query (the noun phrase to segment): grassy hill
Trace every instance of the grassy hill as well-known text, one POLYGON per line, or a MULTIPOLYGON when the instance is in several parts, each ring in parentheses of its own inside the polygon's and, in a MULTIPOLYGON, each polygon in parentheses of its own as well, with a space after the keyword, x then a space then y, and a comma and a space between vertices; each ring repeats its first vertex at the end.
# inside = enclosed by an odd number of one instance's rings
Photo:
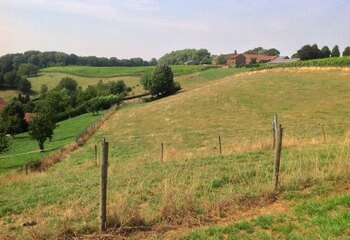
POLYGON ((144 104, 130 106, 120 110, 105 123, 87 144, 45 172, 24 176, 0 177, 0 213, 2 226, 0 236, 8 236, 20 239, 26 236, 33 239, 43 239, 55 236, 60 238, 98 231, 99 168, 95 167, 93 156, 94 145, 104 137, 109 141, 108 218, 109 235, 132 236, 136 238, 177 238, 181 236, 187 239, 223 238, 238 239, 245 237, 255 239, 285 238, 298 239, 314 235, 303 228, 318 224, 318 234, 325 232, 329 238, 345 238, 349 236, 346 220, 349 216, 348 193, 349 186, 350 114, 347 109, 350 103, 350 71, 334 69, 281 69, 267 71, 243 73, 217 80, 216 73, 196 74, 183 77, 184 91, 170 97, 144 104), (285 131, 281 165, 281 191, 277 194, 272 192, 272 177, 273 157, 271 132, 272 116, 276 111, 285 131), (21 223, 35 219, 39 224, 32 228, 22 228, 21 223), (219 155, 218 142, 219 133, 223 142, 223 156, 219 155), (328 142, 324 142, 319 125, 325 126, 328 142), (164 162, 160 162, 160 145, 164 142, 164 162), (191 229, 204 225, 214 225, 207 229, 198 229, 191 233, 191 229))

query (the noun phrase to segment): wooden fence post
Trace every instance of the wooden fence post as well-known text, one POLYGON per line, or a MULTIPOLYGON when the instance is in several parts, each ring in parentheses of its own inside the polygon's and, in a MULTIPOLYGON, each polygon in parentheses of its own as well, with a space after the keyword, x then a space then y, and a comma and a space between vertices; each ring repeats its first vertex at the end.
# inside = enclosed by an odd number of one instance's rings
POLYGON ((274 150, 276 146, 277 136, 278 120, 276 112, 274 115, 273 122, 273 148, 274 150))
POLYGON ((219 147, 220 155, 222 155, 222 148, 221 137, 219 134, 218 139, 219 143, 219 147))
POLYGON ((106 222, 106 212, 107 192, 107 180, 108 160, 108 142, 105 141, 105 138, 101 143, 101 186, 100 205, 100 213, 101 223, 100 227, 101 231, 106 231, 107 227, 106 222))
POLYGON ((325 144, 327 142, 325 130, 324 125, 321 125, 321 130, 323 134, 324 142, 325 144))
POLYGON ((280 161, 282 146, 283 130, 282 125, 278 125, 280 126, 276 129, 278 134, 277 135, 275 151, 274 167, 273 172, 273 181, 274 191, 277 191, 278 189, 279 174, 280 166, 280 161))
POLYGON ((25 169, 26 175, 28 175, 28 164, 26 164, 25 169))
POLYGON ((161 162, 163 162, 164 152, 164 145, 162 141, 161 146, 161 160, 160 158, 161 162))

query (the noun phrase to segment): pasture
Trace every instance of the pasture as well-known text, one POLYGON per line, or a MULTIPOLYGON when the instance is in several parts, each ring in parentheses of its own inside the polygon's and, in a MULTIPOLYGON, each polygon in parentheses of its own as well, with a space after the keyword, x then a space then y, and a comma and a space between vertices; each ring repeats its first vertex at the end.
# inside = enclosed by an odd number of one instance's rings
MULTIPOLYGON (((9 236, 15 238, 45 239, 50 237, 85 236, 98 230, 98 213, 100 169, 94 165, 93 152, 94 146, 104 137, 109 142, 108 219, 109 234, 124 237, 147 238, 177 238, 181 233, 185 239, 228 238, 248 237, 266 239, 290 236, 311 218, 316 223, 327 224, 327 214, 331 214, 335 221, 344 219, 349 215, 339 215, 330 208, 319 207, 322 201, 315 196, 339 191, 339 185, 349 186, 350 114, 347 110, 350 103, 350 71, 346 69, 280 69, 231 75, 231 68, 224 73, 211 73, 207 71, 178 78, 185 90, 173 96, 151 102, 125 107, 117 111, 84 146, 45 172, 27 175, 0 176, 0 193, 1 199, 0 214, 2 226, 0 236, 9 236), (271 182, 273 162, 272 137, 271 125, 273 113, 278 113, 280 122, 284 128, 284 149, 282 153, 280 194, 274 195, 271 182), (32 228, 22 228, 21 223, 35 219, 39 224, 32 228), (196 227, 224 223, 228 226, 216 226, 191 232, 196 227), (282 200, 281 214, 271 213, 282 200), (160 143, 164 143, 164 160, 160 161, 160 143), (325 143, 319 126, 324 126, 327 136, 325 143), (219 154, 218 135, 222 138, 222 155, 219 154), (311 213, 315 210, 318 215, 314 219, 311 213), (298 214, 292 215, 294 207, 298 214), (136 229, 134 234, 127 229, 136 229)), ((347 211, 346 196, 323 200, 338 211, 347 211)), ((327 237, 346 237, 349 233, 345 230, 335 231, 326 227, 327 237)), ((312 236, 311 232, 301 231, 302 236, 312 236)), ((341 222, 339 226, 342 230, 345 223, 341 222)))
MULTIPOLYGON (((156 66, 129 67, 102 67, 80 66, 58 66, 56 67, 50 67, 40 70, 43 72, 53 72, 66 73, 79 76, 92 77, 115 77, 124 76, 140 76, 148 72, 152 72, 156 66)), ((216 66, 192 65, 175 65, 171 67, 175 76, 182 75, 205 70, 209 68, 213 68, 216 66)))

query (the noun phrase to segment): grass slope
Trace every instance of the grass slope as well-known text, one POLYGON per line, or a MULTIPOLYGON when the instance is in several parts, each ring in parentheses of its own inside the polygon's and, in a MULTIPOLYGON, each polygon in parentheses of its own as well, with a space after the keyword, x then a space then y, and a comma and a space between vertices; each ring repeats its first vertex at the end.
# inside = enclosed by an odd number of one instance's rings
POLYGON ((29 134, 25 133, 16 135, 14 139, 9 139, 10 148, 7 152, 0 154, 0 175, 8 172, 15 169, 18 169, 22 166, 27 163, 41 158, 47 155, 53 151, 75 140, 75 138, 85 127, 94 122, 103 114, 93 116, 89 113, 70 119, 63 121, 58 123, 58 127, 55 129, 54 136, 51 142, 45 142, 45 149, 51 149, 42 153, 38 152, 38 144, 30 138, 29 134))
MULTIPOLYGON (((349 152, 350 148, 349 115, 347 108, 350 103, 348 93, 350 89, 349 70, 278 70, 241 74, 221 80, 205 82, 201 86, 194 84, 192 89, 167 98, 141 105, 137 105, 122 109, 107 121, 84 147, 75 152, 67 159, 57 164, 44 173, 8 178, 0 177, 0 216, 4 227, 0 231, 0 236, 7 236, 20 239, 26 236, 33 239, 44 239, 54 236, 63 237, 72 234, 85 234, 98 229, 99 171, 93 160, 93 145, 105 136, 110 143, 108 197, 108 227, 127 226, 150 226, 158 233, 175 226, 189 227, 229 220, 231 215, 243 215, 250 209, 257 210, 270 204, 273 155, 271 148, 271 124, 273 112, 278 112, 280 120, 285 129, 284 147, 281 166, 281 199, 287 201, 291 198, 302 198, 304 191, 311 191, 311 197, 320 193, 311 189, 320 189, 325 186, 332 190, 335 184, 345 183, 349 178, 349 152), (40 223, 34 228, 22 228, 20 224, 33 218, 40 223), (218 155, 217 137, 220 132, 223 140, 223 156, 218 155), (160 142, 164 142, 165 150, 164 164, 159 161, 160 142), (323 143, 319 123, 324 124, 327 134, 327 143, 323 143)), ((271 221, 278 222, 280 216, 267 216, 256 223, 248 222, 254 233, 260 224, 266 227, 271 221)), ((330 236, 337 237, 339 233, 329 232, 330 236)), ((237 227, 245 229, 246 222, 237 227)), ((300 236, 308 236, 306 232, 300 232, 300 236)), ((256 238, 249 233, 243 236, 256 238)), ((344 238, 347 232, 339 232, 344 238)), ((287 228, 283 236, 288 236, 287 228)))
MULTIPOLYGON (((66 73, 74 75, 89 77, 107 77, 128 76, 139 76, 147 72, 153 71, 155 67, 153 66, 131 67, 101 67, 79 66, 63 66, 59 67, 51 67, 40 70, 43 72, 55 72, 66 73)), ((187 65, 175 65, 171 67, 175 76, 180 75, 188 74, 204 70, 210 68, 211 66, 187 65)))

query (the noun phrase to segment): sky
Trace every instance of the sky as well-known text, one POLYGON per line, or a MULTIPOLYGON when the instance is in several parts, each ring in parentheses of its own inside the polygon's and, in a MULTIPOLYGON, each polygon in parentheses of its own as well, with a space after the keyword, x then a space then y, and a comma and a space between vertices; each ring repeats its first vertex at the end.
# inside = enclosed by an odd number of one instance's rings
POLYGON ((291 55, 304 45, 317 43, 320 48, 327 44, 331 49, 337 43, 341 51, 350 44, 350 0, 344 0, 0 0, 0 54, 23 52, 28 50, 51 51, 60 51, 85 56, 113 57, 122 58, 141 57, 148 60, 154 57, 158 58, 170 51, 188 48, 206 48, 213 54, 220 54, 231 53, 235 50, 242 52, 255 47, 276 48, 284 55, 291 55))

